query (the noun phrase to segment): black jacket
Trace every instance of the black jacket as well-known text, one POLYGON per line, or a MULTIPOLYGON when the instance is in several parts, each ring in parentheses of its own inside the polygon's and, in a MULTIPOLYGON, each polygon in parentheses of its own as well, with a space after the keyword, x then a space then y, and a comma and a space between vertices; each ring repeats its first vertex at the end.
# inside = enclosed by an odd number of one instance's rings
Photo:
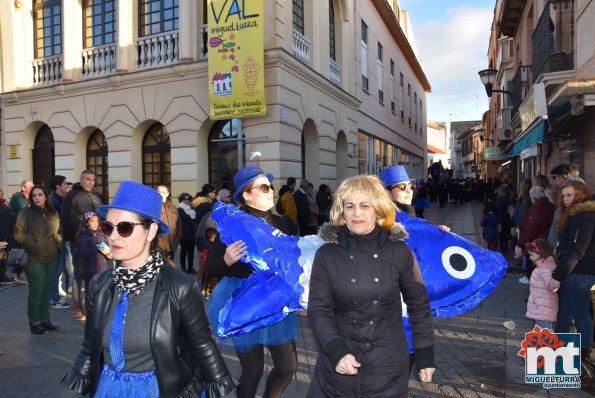
POLYGON ((576 204, 571 207, 567 210, 571 216, 563 229, 558 233, 557 262, 558 264, 552 275, 555 280, 562 281, 571 273, 591 275, 595 275, 595 200, 589 200, 582 203, 576 204))
POLYGON ((318 191, 316 195, 316 201, 319 208, 319 216, 327 216, 330 214, 330 210, 332 203, 332 195, 330 191, 318 191))
POLYGON ((2 203, 0 203, 0 241, 4 241, 8 242, 9 246, 7 250, 15 243, 13 231, 15 222, 15 218, 9 208, 2 203))
POLYGON ((299 229, 300 236, 305 236, 309 234, 309 228, 308 224, 310 217, 310 207, 308 201, 307 195, 299 189, 293 193, 293 195, 295 200, 297 212, 297 217, 299 229))
POLYGON ((82 188, 81 184, 77 182, 73 186, 72 190, 65 195, 60 212, 60 219, 64 241, 75 241, 77 234, 81 229, 82 224, 85 212, 96 212, 96 208, 102 204, 101 196, 95 191, 87 192, 82 188))
POLYGON ((319 236, 328 242, 317 251, 312 268, 308 307, 308 317, 319 347, 319 356, 307 397, 396 397, 407 396, 409 352, 403 324, 401 295, 406 304, 410 321, 417 364, 420 369, 434 366, 433 353, 433 321, 426 288, 418 265, 410 249, 403 240, 406 234, 401 224, 395 223, 390 231, 379 227, 368 238, 350 237, 346 226, 336 228, 327 223, 322 227, 319 236), (337 373, 335 369, 339 361, 347 354, 352 354, 361 365, 359 377, 346 377, 337 373))
MULTIPOLYGON (((151 316, 150 342, 159 389, 160 397, 200 397, 202 391, 206 390, 207 397, 221 397, 231 392, 237 384, 233 376, 229 372, 223 359, 215 344, 205 310, 204 301, 196 282, 172 267, 163 265, 156 280, 151 283, 156 283, 151 316)), ((108 321, 111 304, 114 298, 115 284, 112 271, 108 270, 93 279, 87 292, 86 307, 87 317, 83 344, 70 372, 63 377, 61 383, 78 393, 95 395, 103 362, 102 340, 104 332, 109 333, 108 321)))

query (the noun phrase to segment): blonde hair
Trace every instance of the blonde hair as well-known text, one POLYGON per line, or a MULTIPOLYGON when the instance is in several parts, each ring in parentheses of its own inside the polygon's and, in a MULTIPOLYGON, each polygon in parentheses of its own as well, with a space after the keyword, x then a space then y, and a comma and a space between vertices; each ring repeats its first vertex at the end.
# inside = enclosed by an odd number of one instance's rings
POLYGON ((374 209, 377 217, 377 223, 385 227, 389 227, 394 223, 396 211, 395 206, 388 194, 388 192, 383 185, 377 176, 361 175, 348 178, 341 183, 334 194, 333 203, 330 212, 331 223, 335 226, 341 226, 346 224, 343 214, 344 212, 344 202, 347 196, 357 192, 366 194, 369 196, 372 208, 374 209))

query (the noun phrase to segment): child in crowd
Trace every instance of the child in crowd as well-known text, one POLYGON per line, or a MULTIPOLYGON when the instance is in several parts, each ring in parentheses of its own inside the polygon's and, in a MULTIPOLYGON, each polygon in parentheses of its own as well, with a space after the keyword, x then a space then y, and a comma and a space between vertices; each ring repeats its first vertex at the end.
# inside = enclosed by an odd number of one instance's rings
POLYGON ((486 246, 488 250, 495 251, 497 250, 497 241, 499 232, 498 228, 500 223, 500 218, 498 214, 498 210, 496 205, 492 201, 488 201, 484 204, 483 215, 480 225, 483 227, 482 233, 483 239, 487 240, 486 241, 486 246))
POLYGON ((217 229, 211 227, 205 228, 205 238, 207 243, 207 247, 203 247, 200 251, 200 260, 202 273, 201 280, 201 287, 203 287, 203 296, 208 297, 213 289, 217 283, 217 278, 208 278, 206 274, 206 262, 208 257, 209 251, 210 246, 215 239, 217 233, 217 229), (205 279, 206 281, 206 287, 205 284, 205 279))
POLYGON ((98 215, 92 212, 87 212, 83 222, 82 231, 76 241, 78 252, 78 259, 81 263, 81 276, 83 277, 85 287, 88 288, 90 280, 96 275, 104 271, 108 268, 108 259, 111 259, 111 252, 107 244, 107 240, 103 233, 99 227, 100 224, 98 215))
POLYGON ((530 295, 527 304, 527 308, 526 317, 535 320, 536 325, 542 328, 547 328, 553 331, 555 323, 557 319, 558 305, 558 297, 555 292, 559 287, 561 283, 552 278, 552 273, 556 267, 554 256, 554 249, 547 239, 537 239, 536 240, 525 244, 525 248, 529 254, 531 260, 536 267, 531 276, 530 281, 530 295))

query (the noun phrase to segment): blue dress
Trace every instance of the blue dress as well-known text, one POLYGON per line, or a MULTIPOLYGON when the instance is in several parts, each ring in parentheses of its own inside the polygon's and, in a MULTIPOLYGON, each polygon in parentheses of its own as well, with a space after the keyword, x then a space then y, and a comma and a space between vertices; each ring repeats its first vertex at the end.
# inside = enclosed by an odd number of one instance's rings
MULTIPOLYGON (((298 317, 297 312, 291 312, 281 321, 273 325, 257 329, 241 336, 233 336, 229 338, 217 336, 221 346, 228 346, 232 343, 236 350, 240 352, 247 352, 257 345, 261 345, 266 346, 283 344, 289 341, 295 342, 297 338, 298 322, 298 317)), ((224 277, 218 283, 209 297, 207 305, 208 316, 216 336, 219 323, 219 313, 226 303, 231 297, 234 290, 239 286, 243 279, 242 278, 224 277)))

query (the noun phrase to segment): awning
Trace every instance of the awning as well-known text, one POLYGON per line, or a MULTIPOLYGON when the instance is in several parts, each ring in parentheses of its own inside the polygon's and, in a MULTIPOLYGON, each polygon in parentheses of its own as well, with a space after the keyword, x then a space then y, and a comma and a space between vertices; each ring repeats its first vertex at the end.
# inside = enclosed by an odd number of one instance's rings
POLYGON ((521 151, 532 146, 537 143, 542 143, 545 129, 545 120, 539 118, 539 121, 530 126, 527 131, 522 138, 517 141, 512 148, 507 154, 508 157, 513 157, 519 155, 521 151))

